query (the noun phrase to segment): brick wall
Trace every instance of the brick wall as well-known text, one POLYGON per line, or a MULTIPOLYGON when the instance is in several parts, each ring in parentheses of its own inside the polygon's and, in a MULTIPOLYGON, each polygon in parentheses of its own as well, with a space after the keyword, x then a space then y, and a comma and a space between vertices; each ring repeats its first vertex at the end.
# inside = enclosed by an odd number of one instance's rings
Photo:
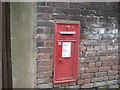
POLYGON ((65 87, 66 88, 88 88, 99 87, 104 86, 112 88, 114 87, 118 87, 118 83, 119 76, 118 71, 119 67, 118 54, 118 45, 117 41, 118 33, 118 3, 107 3, 103 2, 99 3, 72 3, 52 2, 41 2, 37 3, 37 32, 36 36, 37 42, 36 51, 37 49, 36 60, 37 64, 36 79, 36 87, 41 88, 65 87), (54 26, 54 20, 71 20, 80 21, 81 25, 81 32, 80 37, 81 41, 79 47, 79 53, 78 74, 78 80, 75 82, 61 83, 57 84, 53 84, 53 40, 54 34, 53 36, 54 29, 53 24, 54 26))

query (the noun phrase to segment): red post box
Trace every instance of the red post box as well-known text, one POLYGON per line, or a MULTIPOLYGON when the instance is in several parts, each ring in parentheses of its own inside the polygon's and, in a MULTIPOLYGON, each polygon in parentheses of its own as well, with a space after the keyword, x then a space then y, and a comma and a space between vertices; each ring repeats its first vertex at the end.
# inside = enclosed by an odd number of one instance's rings
POLYGON ((80 37, 80 24, 78 23, 55 23, 54 40, 54 83, 66 82, 75 81, 76 81, 77 77, 77 72, 78 56, 79 45, 80 37))

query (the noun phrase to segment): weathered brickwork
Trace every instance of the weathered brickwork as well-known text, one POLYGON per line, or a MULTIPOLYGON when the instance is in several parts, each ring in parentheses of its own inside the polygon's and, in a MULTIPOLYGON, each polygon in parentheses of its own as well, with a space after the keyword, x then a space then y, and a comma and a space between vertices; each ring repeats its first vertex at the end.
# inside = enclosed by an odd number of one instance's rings
POLYGON ((118 87, 119 79, 119 72, 118 70, 120 69, 119 65, 118 52, 118 46, 119 48, 117 37, 118 39, 118 3, 109 2, 109 3, 102 2, 100 3, 72 3, 68 2, 64 3, 60 2, 40 2, 38 3, 37 4, 37 32, 36 36, 37 42, 36 51, 37 49, 36 60, 37 64, 36 79, 36 87, 41 88, 54 88, 58 87, 65 88, 89 88, 105 86, 109 88, 116 87, 118 87), (78 80, 75 82, 62 83, 54 84, 53 81, 53 41, 54 33, 53 35, 54 29, 54 20, 69 20, 80 21, 81 25, 80 43, 79 48, 79 52, 78 73, 78 80))

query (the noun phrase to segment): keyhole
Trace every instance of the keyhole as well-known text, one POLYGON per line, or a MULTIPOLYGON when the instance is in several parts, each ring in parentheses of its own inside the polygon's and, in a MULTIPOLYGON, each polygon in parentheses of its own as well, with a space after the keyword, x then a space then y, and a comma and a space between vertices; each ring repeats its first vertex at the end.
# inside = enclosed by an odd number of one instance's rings
POLYGON ((69 24, 67 27, 66 25, 67 30, 71 29, 70 28, 69 24))

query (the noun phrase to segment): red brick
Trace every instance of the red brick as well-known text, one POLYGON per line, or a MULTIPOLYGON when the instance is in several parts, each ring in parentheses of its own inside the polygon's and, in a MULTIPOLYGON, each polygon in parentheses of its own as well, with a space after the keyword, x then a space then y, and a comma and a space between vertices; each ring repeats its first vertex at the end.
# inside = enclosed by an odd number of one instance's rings
POLYGON ((92 77, 92 82, 97 82, 97 78, 95 76, 93 79, 92 77))
POLYGON ((108 45, 110 45, 112 42, 112 40, 105 40, 105 44, 108 45))
POLYGON ((49 84, 41 84, 36 86, 36 88, 53 88, 53 84, 51 83, 47 83, 49 84))
POLYGON ((118 70, 109 70, 108 73, 109 76, 116 75, 118 74, 118 70))
POLYGON ((93 46, 87 46, 87 51, 93 51, 93 46))
POLYGON ((77 74, 77 77, 78 79, 82 79, 82 75, 81 74, 77 74))
POLYGON ((100 47, 101 51, 106 50, 106 46, 102 46, 100 47))
POLYGON ((114 50, 118 50, 118 46, 116 44, 114 47, 114 50))
POLYGON ((79 79, 77 82, 77 84, 83 84, 84 82, 84 80, 79 79))
POLYGON ((118 60, 119 60, 118 57, 119 56, 113 56, 112 59, 113 61, 118 60))
POLYGON ((106 57, 110 58, 108 60, 108 61, 112 60, 112 55, 106 57))
POLYGON ((115 75, 115 79, 119 80, 118 79, 120 78, 119 75, 115 75))
POLYGON ((46 41, 45 46, 48 47, 52 47, 53 46, 53 42, 51 41, 46 41))
POLYGON ((113 46, 109 45, 108 47, 107 45, 107 50, 113 50, 113 46))
POLYGON ((53 53, 53 50, 52 52, 53 48, 38 48, 38 53, 53 53))
POLYGON ((114 61, 110 60, 109 63, 109 65, 114 65, 114 61))
POLYGON ((46 40, 53 40, 53 35, 49 34, 38 34, 37 37, 37 41, 46 40))
POLYGON ((53 53, 50 53, 50 58, 48 59, 53 59, 53 53))
POLYGON ((44 32, 44 28, 42 28, 38 27, 37 30, 37 36, 38 38, 39 34, 43 34, 44 32))
POLYGON ((118 80, 113 80, 111 81, 107 81, 106 84, 109 85, 117 84, 118 82, 118 80))
POLYGON ((118 55, 118 50, 111 50, 110 53, 112 55, 118 55))
POLYGON ((52 82, 53 81, 49 78, 43 78, 41 79, 37 79, 36 82, 38 84, 47 84, 52 82))
MULTIPOLYGON (((37 8, 37 12, 40 13, 48 13, 52 14, 54 12, 54 8, 52 7, 47 7, 49 6, 45 7, 41 7, 37 8)), ((39 25, 38 24, 38 26, 39 26, 39 25)))
MULTIPOLYGON (((88 35, 85 35, 84 33, 83 38, 84 39, 88 39, 88 35)), ((87 45, 87 44, 86 43, 86 45, 87 45)))
POLYGON ((88 63, 79 63, 78 69, 79 68, 83 68, 88 67, 88 63))
POLYGON ((98 76, 97 81, 103 81, 104 79, 104 77, 99 77, 98 76))
POLYGON ((106 56, 112 54, 107 50, 103 51, 98 51, 97 54, 99 56, 106 56))
POLYGON ((95 84, 94 82, 94 87, 105 86, 107 84, 104 82, 96 82, 95 84))
MULTIPOLYGON (((49 27, 45 27, 44 31, 45 29, 44 33, 45 31, 45 34, 53 34, 54 33, 54 29, 49 27)), ((49 40, 52 41, 54 40, 49 40)))
POLYGON ((45 46, 45 42, 44 41, 40 41, 38 42, 37 43, 37 47, 44 47, 45 46))
POLYGON ((109 76, 109 80, 114 80, 115 76, 109 76))
POLYGON ((105 41, 103 40, 99 40, 97 41, 98 45, 105 45, 105 41))
MULTIPOLYGON (((118 60, 120 60, 120 55, 118 55, 118 60)), ((119 50, 119 52, 120 52, 120 51, 119 50)))
POLYGON ((94 73, 86 73, 82 74, 82 79, 90 79, 94 77, 94 73))
POLYGON ((120 61, 114 61, 114 65, 120 65, 120 61))
POLYGON ((88 57, 84 60, 87 62, 93 62, 98 61, 98 57, 88 57))
POLYGON ((48 72, 39 72, 35 75, 37 75, 37 78, 51 78, 52 77, 52 73, 48 72))
POLYGON ((106 61, 110 60, 110 57, 109 56, 101 56, 100 59, 100 61, 105 61, 108 60, 106 61))
POLYGON ((68 86, 68 83, 64 82, 66 83, 61 83, 62 88, 63 87, 68 86))
POLYGON ((103 79, 104 77, 104 81, 108 81, 108 76, 104 76, 103 79))
POLYGON ((86 84, 91 82, 91 79, 84 79, 84 83, 86 84))
POLYGON ((84 56, 83 52, 79 52, 79 56, 80 58, 84 57, 83 54, 84 56))
POLYGON ((95 67, 95 63, 89 63, 89 67, 95 67))
POLYGON ((90 84, 84 84, 80 87, 83 88, 92 88, 93 87, 93 83, 88 83, 90 84))
POLYGON ((105 67, 103 66, 108 66, 109 65, 109 61, 103 61, 102 66, 105 67))
MULTIPOLYGON (((67 86, 67 87, 65 87, 65 88, 73 89, 74 88, 74 89, 79 89, 79 85, 74 85, 74 86, 67 86)), ((64 88, 64 87, 63 88, 64 88)))
POLYGON ((108 66, 104 67, 99 67, 99 71, 107 71, 111 69, 111 66, 108 66))
POLYGON ((96 67, 97 67, 102 65, 102 62, 96 62, 96 67))
POLYGON ((39 61, 38 59, 37 64, 37 66, 53 66, 53 60, 41 60, 39 61))
POLYGON ((98 51, 100 50, 100 46, 94 46, 94 52, 95 50, 98 51))
POLYGON ((37 54, 36 60, 37 58, 37 60, 46 59, 50 59, 50 54, 48 53, 41 53, 37 54))
POLYGON ((85 68, 82 68, 78 69, 78 74, 82 74, 85 73, 85 68))
POLYGON ((81 63, 82 61, 82 63, 86 61, 86 59, 84 58, 80 58, 79 63, 81 63))
POLYGON ((93 52, 85 52, 85 57, 89 57, 96 56, 96 52, 92 51, 93 52))
POLYGON ((107 72, 96 72, 95 75, 96 77, 100 77, 108 75, 107 74, 107 72))
POLYGON ((112 66, 112 70, 116 70, 120 69, 120 66, 116 65, 118 66, 112 66))
POLYGON ((115 85, 111 85, 108 87, 112 89, 115 88, 119 88, 119 85, 117 84, 115 85))
POLYGON ((95 68, 86 68, 85 72, 86 71, 88 73, 93 72, 97 72, 98 68, 94 67, 95 68))
POLYGON ((54 83, 53 87, 61 87, 61 83, 54 83))
MULTIPOLYGON (((90 45, 88 46, 93 45, 97 45, 97 40, 85 40, 84 39, 83 44, 87 46, 90 45)), ((86 34, 85 39, 87 39, 88 38, 86 34)))
POLYGON ((69 86, 76 85, 76 82, 68 82, 68 84, 69 86))
MULTIPOLYGON (((78 20, 82 21, 81 20, 85 21, 86 20, 85 16, 79 16, 81 15, 78 16, 72 15, 70 16, 69 16, 71 20, 80 21, 78 20)), ((82 31, 80 37, 82 39, 84 39, 84 35, 85 35, 82 31)), ((83 30, 84 32, 84 27, 83 30)))
POLYGON ((64 19, 65 20, 69 18, 69 16, 67 15, 63 15, 57 14, 59 15, 51 15, 51 16, 53 20, 58 19, 64 19))
POLYGON ((48 20, 51 19, 50 14, 38 14, 37 16, 37 20, 42 20, 40 19, 44 20, 48 20))
POLYGON ((62 7, 67 8, 68 8, 69 4, 70 3, 60 2, 61 3, 57 2, 47 2, 47 6, 59 8, 64 8, 62 7))
POLYGON ((79 8, 84 9, 85 7, 85 5, 80 3, 70 3, 69 6, 71 8, 79 8))
POLYGON ((47 66, 41 67, 43 66, 39 67, 41 66, 37 67, 37 72, 45 72, 52 71, 53 70, 53 66, 47 66))
POLYGON ((80 46, 80 49, 78 50, 82 51, 86 51, 86 46, 80 46))

